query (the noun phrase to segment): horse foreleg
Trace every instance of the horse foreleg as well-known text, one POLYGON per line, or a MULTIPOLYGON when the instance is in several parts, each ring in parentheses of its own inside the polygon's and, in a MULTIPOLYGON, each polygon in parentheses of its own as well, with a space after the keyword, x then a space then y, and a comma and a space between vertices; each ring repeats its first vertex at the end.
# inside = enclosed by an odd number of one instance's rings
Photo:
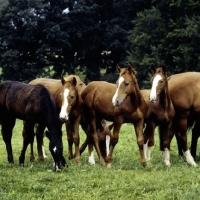
POLYGON ((144 139, 143 130, 144 124, 144 120, 142 117, 142 119, 138 121, 138 122, 134 124, 135 132, 136 132, 137 142, 139 149, 141 161, 142 166, 146 167, 145 166, 147 165, 146 162, 144 154, 144 139))
POLYGON ((110 147, 108 155, 106 159, 107 163, 107 167, 110 168, 112 163, 112 156, 115 146, 118 142, 119 138, 119 131, 122 123, 118 122, 114 122, 114 125, 113 134, 110 141, 110 147))
POLYGON ((74 158, 73 153, 73 148, 72 150, 73 146, 73 126, 71 122, 69 121, 65 123, 66 130, 67 134, 68 148, 68 158, 69 160, 74 158))
POLYGON ((99 145, 98 135, 96 131, 92 134, 92 137, 96 151, 101 165, 104 166, 105 166, 105 162, 101 154, 100 148, 99 145))
POLYGON ((3 139, 5 143, 7 152, 7 159, 9 163, 13 164, 14 162, 14 160, 12 150, 11 140, 12 136, 12 130, 15 124, 15 119, 9 119, 9 125, 6 121, 2 120, 2 133, 3 139))
POLYGON ((75 147, 75 159, 77 163, 77 164, 81 164, 81 160, 79 146, 80 143, 79 130, 80 119, 78 118, 74 123, 74 131, 73 140, 75 147))

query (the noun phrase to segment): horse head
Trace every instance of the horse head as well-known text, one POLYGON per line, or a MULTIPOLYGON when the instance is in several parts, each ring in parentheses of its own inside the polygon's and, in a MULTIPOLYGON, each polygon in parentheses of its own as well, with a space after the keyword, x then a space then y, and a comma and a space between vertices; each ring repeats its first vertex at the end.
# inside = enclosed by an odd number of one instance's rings
POLYGON ((154 103, 155 101, 156 103, 157 98, 161 93, 163 91, 166 89, 168 80, 167 78, 166 71, 166 67, 167 66, 163 65, 160 67, 156 68, 155 66, 151 66, 150 68, 152 73, 153 73, 153 77, 151 79, 151 84, 152 84, 149 98, 150 102, 154 103))
POLYGON ((116 84, 117 84, 117 89, 112 99, 112 102, 114 106, 120 106, 125 98, 132 93, 135 89, 135 87, 137 83, 136 77, 135 76, 137 72, 134 70, 130 64, 129 63, 127 68, 120 68, 118 64, 116 67, 116 68, 119 74, 119 77, 116 84))
POLYGON ((78 101, 78 92, 76 88, 77 81, 75 77, 76 76, 71 75, 65 78, 63 77, 62 76, 61 81, 63 88, 62 93, 61 91, 60 96, 62 103, 61 110, 59 116, 61 121, 67 121, 69 120, 69 116, 71 111, 76 105, 78 101))

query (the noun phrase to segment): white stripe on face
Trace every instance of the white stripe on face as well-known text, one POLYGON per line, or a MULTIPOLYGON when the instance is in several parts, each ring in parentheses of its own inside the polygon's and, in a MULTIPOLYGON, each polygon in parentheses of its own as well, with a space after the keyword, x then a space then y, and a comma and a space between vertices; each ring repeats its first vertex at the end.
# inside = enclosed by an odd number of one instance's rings
POLYGON ((120 76, 119 81, 118 87, 112 99, 112 103, 115 107, 116 103, 116 99, 118 95, 119 88, 121 84, 124 80, 124 79, 125 78, 121 77, 120 76))
POLYGON ((69 103, 68 102, 68 98, 67 98, 69 94, 69 89, 65 89, 64 92, 64 102, 61 108, 60 115, 59 114, 60 118, 62 118, 68 120, 68 118, 69 116, 68 117, 69 113, 67 113, 67 108, 69 103))
POLYGON ((149 99, 151 100, 149 101, 155 101, 156 99, 156 95, 157 97, 156 92, 156 88, 158 84, 158 82, 163 78, 159 75, 160 74, 156 75, 153 81, 151 90, 149 99))

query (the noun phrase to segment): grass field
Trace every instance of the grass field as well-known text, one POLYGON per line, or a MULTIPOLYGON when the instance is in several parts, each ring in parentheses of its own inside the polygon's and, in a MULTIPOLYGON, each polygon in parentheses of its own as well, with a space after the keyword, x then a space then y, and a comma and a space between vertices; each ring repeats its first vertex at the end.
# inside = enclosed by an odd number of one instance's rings
MULTIPOLYGON (((82 163, 79 167, 74 160, 67 161, 69 167, 64 169, 60 174, 53 171, 52 158, 48 149, 48 141, 45 139, 47 159, 43 162, 37 160, 33 163, 29 162, 29 154, 30 152, 29 147, 26 154, 25 167, 19 167, 18 160, 22 144, 22 139, 21 132, 22 126, 22 121, 17 121, 15 128, 14 128, 12 141, 15 164, 11 166, 7 161, 7 155, 2 136, 0 140, 0 151, 1 155, 0 162, 0 200, 30 200, 34 199, 57 200, 73 199, 82 200, 110 200, 114 199, 127 200, 137 200, 141 199, 156 200, 195 200, 200 199, 200 167, 195 168, 187 165, 184 159, 177 156, 177 146, 174 138, 171 145, 171 167, 166 167, 162 162, 159 147, 158 135, 155 133, 155 146, 152 153, 152 160, 145 169, 141 166, 139 160, 139 154, 134 131, 132 125, 124 124, 121 129, 119 142, 114 150, 112 169, 100 166, 95 153, 96 165, 94 166, 88 165, 88 154, 86 150, 82 156, 82 163)), ((65 132, 63 130, 64 154, 67 160, 67 144, 65 132)), ((85 136, 81 129, 81 141, 83 141, 85 136)), ((200 164, 199 153, 198 151, 197 164, 200 164)), ((36 147, 35 145, 35 154, 37 159, 36 147)), ((190 144, 190 133, 188 136, 190 144)))

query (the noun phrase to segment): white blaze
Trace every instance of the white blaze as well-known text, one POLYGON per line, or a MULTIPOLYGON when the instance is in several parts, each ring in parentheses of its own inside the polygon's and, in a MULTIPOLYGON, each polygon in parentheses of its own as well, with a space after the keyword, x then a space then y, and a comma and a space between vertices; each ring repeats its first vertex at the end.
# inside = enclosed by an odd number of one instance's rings
POLYGON ((125 78, 121 77, 120 76, 119 81, 118 87, 112 99, 112 102, 115 107, 116 104, 116 99, 118 95, 119 88, 121 84, 124 80, 124 79, 125 78))
POLYGON ((156 100, 156 95, 157 97, 156 92, 156 88, 158 84, 158 82, 163 78, 159 75, 160 74, 156 75, 153 81, 151 90, 150 95, 150 101, 155 100, 156 100))
POLYGON ((60 115, 59 114, 60 118, 65 118, 67 121, 68 119, 69 115, 68 117, 69 113, 67 113, 67 108, 69 103, 68 102, 68 98, 67 98, 69 94, 69 89, 65 89, 64 92, 64 100, 63 104, 61 108, 60 115))

